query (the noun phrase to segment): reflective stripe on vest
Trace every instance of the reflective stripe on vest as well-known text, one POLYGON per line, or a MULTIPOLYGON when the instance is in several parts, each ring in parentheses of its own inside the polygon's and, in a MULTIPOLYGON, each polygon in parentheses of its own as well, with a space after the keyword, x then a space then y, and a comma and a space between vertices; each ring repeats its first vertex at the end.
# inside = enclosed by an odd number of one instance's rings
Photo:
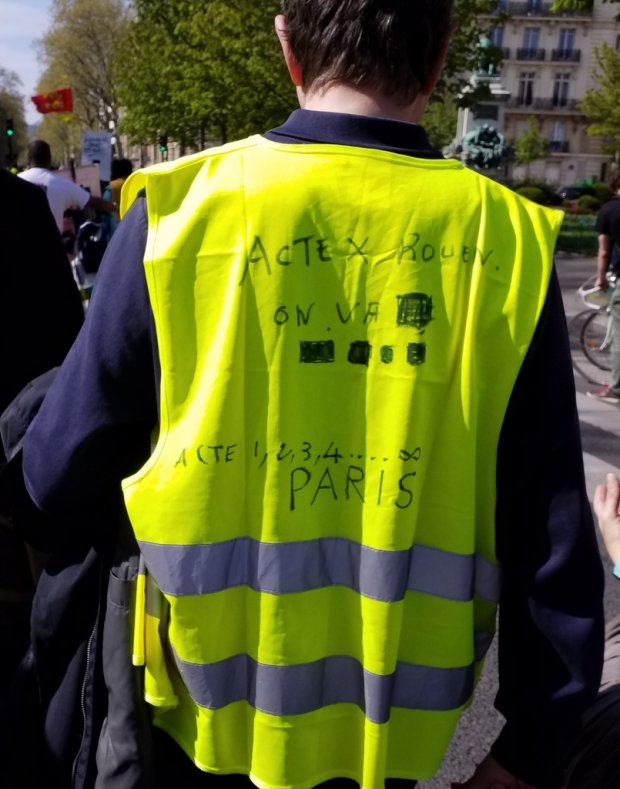
POLYGON ((370 721, 381 724, 389 722, 391 707, 425 710, 451 710, 466 704, 473 689, 474 665, 456 668, 439 668, 400 663, 392 675, 379 675, 365 670, 359 662, 347 656, 335 656, 309 664, 282 666, 260 664, 245 655, 240 655, 221 662, 208 665, 190 664, 175 657, 182 676, 193 698, 204 708, 218 709, 240 700, 246 701, 254 708, 275 716, 289 716, 305 714, 334 704, 354 704, 362 710, 370 721))
POLYGON ((499 437, 508 403, 546 298, 553 243, 561 218, 450 160, 419 160, 391 153, 330 145, 285 145, 253 138, 135 173, 122 190, 124 209, 145 188, 149 223, 145 268, 161 366, 161 420, 156 448, 144 468, 123 483, 128 512, 150 575, 165 597, 166 605, 148 604, 145 672, 155 719, 203 770, 249 774, 262 789, 306 789, 330 778, 349 777, 366 789, 380 789, 386 777, 428 779, 438 767, 493 636, 500 575, 495 556, 496 465, 499 437), (157 644, 156 634, 167 633, 167 644, 157 644))
POLYGON ((150 571, 157 580, 161 591, 172 596, 209 594, 244 584, 257 591, 278 594, 295 593, 335 585, 347 587, 366 597, 387 602, 401 601, 408 590, 459 601, 473 600, 474 595, 493 602, 499 602, 500 569, 481 556, 457 554, 418 544, 407 551, 382 551, 340 538, 326 538, 310 541, 280 544, 260 542, 247 537, 216 544, 188 545, 164 545, 140 541, 140 548, 150 571))

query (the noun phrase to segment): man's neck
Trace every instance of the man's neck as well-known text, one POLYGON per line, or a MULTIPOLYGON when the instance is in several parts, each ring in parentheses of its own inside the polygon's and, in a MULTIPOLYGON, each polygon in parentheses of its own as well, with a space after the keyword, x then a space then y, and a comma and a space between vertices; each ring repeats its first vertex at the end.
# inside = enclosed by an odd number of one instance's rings
POLYGON ((392 97, 388 97, 374 91, 341 83, 330 85, 319 91, 299 92, 300 105, 303 109, 327 112, 335 112, 365 116, 380 117, 412 123, 419 123, 428 100, 427 96, 419 95, 412 103, 405 105, 395 102, 392 97))

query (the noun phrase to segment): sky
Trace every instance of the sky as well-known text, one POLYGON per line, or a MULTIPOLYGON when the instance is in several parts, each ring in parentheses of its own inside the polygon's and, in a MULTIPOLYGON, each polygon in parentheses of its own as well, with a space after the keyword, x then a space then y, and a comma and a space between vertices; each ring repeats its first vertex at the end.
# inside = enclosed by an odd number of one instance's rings
POLYGON ((30 98, 34 93, 42 68, 37 59, 35 41, 43 36, 49 26, 52 0, 0 0, 0 66, 17 73, 22 82, 21 91, 25 98, 26 121, 30 124, 38 122, 42 117, 36 110, 30 98))

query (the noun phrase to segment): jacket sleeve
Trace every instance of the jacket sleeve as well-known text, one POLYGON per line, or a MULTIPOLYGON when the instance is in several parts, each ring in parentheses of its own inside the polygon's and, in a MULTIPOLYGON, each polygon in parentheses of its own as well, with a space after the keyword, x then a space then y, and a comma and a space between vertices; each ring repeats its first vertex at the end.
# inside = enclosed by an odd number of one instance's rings
POLYGON ((572 740, 579 728, 581 714, 598 691, 603 655, 603 572, 585 485, 579 425, 569 344, 559 285, 554 271, 545 308, 513 392, 501 434, 498 459, 497 552, 504 574, 499 624, 499 692, 495 704, 507 721, 491 752, 511 773, 541 789, 554 789, 563 785, 562 770, 572 740))
POLYGON ((30 496, 41 510, 55 517, 68 517, 84 508, 117 496, 118 480, 138 469, 150 453, 150 433, 157 422, 157 390, 154 329, 143 266, 147 229, 144 200, 139 199, 114 234, 102 262, 84 326, 60 370, 25 438, 23 454, 24 479, 30 496))

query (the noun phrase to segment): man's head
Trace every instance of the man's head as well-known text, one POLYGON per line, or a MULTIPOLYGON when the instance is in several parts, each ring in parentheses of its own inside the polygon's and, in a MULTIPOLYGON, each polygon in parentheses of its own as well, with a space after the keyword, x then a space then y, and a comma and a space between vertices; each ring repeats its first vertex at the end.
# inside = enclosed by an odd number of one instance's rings
POLYGON ((451 16, 454 0, 282 0, 282 8, 286 23, 286 36, 291 55, 301 71, 301 87, 306 91, 320 91, 331 84, 343 83, 374 91, 404 105, 410 104, 421 91, 432 89, 452 28, 451 16))
POLYGON ((32 140, 28 147, 28 162, 29 166, 50 169, 52 161, 50 147, 48 143, 42 140, 32 140))
POLYGON ((133 165, 130 159, 120 158, 122 159, 113 159, 111 165, 111 180, 124 179, 128 178, 131 174, 133 170, 133 165))
POLYGON ((608 184, 611 190, 615 193, 620 192, 620 167, 613 170, 608 178, 608 184))

